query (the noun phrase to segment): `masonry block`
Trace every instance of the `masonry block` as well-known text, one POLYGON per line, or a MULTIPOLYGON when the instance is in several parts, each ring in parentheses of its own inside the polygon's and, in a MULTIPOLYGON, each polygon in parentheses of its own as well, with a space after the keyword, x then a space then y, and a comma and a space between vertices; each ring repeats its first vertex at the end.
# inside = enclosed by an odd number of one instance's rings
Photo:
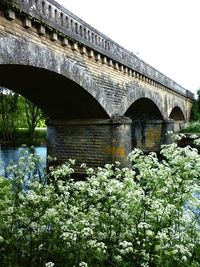
POLYGON ((61 41, 62 46, 68 46, 69 43, 67 38, 63 38, 61 41))
POLYGON ((41 35, 45 35, 46 34, 46 30, 44 26, 42 25, 40 25, 38 29, 38 34, 41 35))
POLYGON ((32 27, 32 23, 30 19, 26 18, 24 18, 23 23, 24 28, 26 28, 27 29, 32 27))
POLYGON ((50 34, 50 40, 53 41, 57 41, 58 40, 58 36, 57 33, 53 32, 50 34))
POLYGON ((10 20, 14 20, 15 18, 15 12, 12 10, 8 10, 6 14, 6 17, 10 20))

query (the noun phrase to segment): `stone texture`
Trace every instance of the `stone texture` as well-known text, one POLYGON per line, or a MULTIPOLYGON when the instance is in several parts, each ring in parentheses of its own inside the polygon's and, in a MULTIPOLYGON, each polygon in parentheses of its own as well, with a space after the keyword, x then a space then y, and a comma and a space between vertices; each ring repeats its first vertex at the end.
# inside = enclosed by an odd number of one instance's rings
MULTIPOLYGON (((107 162, 119 160, 125 165, 127 164, 125 158, 135 145, 145 150, 156 150, 161 142, 168 142, 164 135, 168 129, 178 130, 182 123, 178 120, 188 121, 193 100, 190 92, 182 88, 177 89, 176 85, 168 80, 161 82, 164 78, 157 72, 145 65, 139 59, 132 57, 129 62, 127 51, 117 50, 117 44, 113 47, 112 42, 104 37, 98 40, 99 34, 86 26, 76 30, 77 25, 82 26, 82 21, 67 31, 69 24, 65 25, 66 34, 62 35, 57 34, 57 30, 63 30, 63 26, 56 21, 49 23, 49 19, 43 18, 40 26, 39 21, 31 20, 30 28, 25 28, 23 22, 25 18, 16 13, 15 20, 7 19, 5 11, 0 10, 0 85, 11 89, 26 97, 43 109, 50 119, 48 127, 48 152, 58 157, 60 162, 69 158, 76 158, 78 164, 83 161, 90 166, 102 165, 107 162), (56 30, 56 39, 52 42, 52 29, 47 28, 54 26, 56 30), (86 29, 90 30, 90 39, 87 35, 86 29), (140 105, 136 107, 135 103, 141 99, 140 105), (152 119, 152 115, 159 114, 159 116, 152 119), (149 101, 147 105, 153 108, 146 108, 147 100, 149 101), (134 60, 132 67, 129 63, 134 60)), ((38 12, 24 2, 23 11, 31 16, 38 12)), ((45 2, 53 2, 49 0, 45 2)))
POLYGON ((172 80, 167 77, 157 70, 148 64, 131 52, 125 49, 109 38, 95 29, 53 0, 47 0, 43 2, 41 8, 41 3, 36 5, 34 1, 14 0, 14 4, 16 8, 35 19, 41 21, 54 29, 71 38, 97 52, 106 56, 114 61, 118 62, 126 67, 130 68, 147 77, 179 93, 184 95, 189 94, 187 95, 193 98, 194 96, 191 92, 187 92, 184 88, 172 80), (56 15, 54 16, 49 12, 49 8, 53 9, 56 15), (66 18, 64 23, 63 16, 66 18))
POLYGON ((88 166, 95 167, 104 165, 106 163, 111 163, 115 161, 120 161, 124 166, 127 165, 127 156, 131 151, 131 121, 120 121, 106 119, 108 120, 76 120, 72 121, 50 120, 48 123, 48 153, 51 155, 56 156, 59 162, 63 162, 70 158, 73 159, 76 154, 76 170, 81 172, 80 165, 82 163, 87 163, 88 166))

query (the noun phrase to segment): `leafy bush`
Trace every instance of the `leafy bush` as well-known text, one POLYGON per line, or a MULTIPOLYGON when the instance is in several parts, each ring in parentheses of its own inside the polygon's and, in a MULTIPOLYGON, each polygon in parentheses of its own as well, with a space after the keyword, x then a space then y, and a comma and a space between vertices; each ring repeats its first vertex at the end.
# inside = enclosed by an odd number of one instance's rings
POLYGON ((84 181, 77 181, 71 178, 73 171, 71 160, 59 167, 50 167, 48 174, 41 176, 34 171, 39 162, 38 157, 33 155, 23 154, 17 165, 8 167, 9 179, 0 178, 0 266, 45 266, 49 267, 58 266, 117 266, 122 267, 137 266, 167 266, 200 266, 200 250, 199 246, 200 236, 200 204, 199 195, 200 157, 195 149, 188 147, 180 148, 175 144, 163 146, 161 152, 163 160, 159 160, 154 152, 144 156, 141 150, 136 149, 128 156, 133 168, 120 168, 119 163, 106 165, 102 168, 92 169, 82 165, 88 175, 84 181))
POLYGON ((194 102, 191 110, 191 121, 199 121, 200 119, 200 89, 198 89, 197 92, 197 98, 194 102))
POLYGON ((188 126, 185 128, 181 129, 181 132, 186 133, 200 133, 200 121, 195 121, 197 122, 190 122, 188 126))

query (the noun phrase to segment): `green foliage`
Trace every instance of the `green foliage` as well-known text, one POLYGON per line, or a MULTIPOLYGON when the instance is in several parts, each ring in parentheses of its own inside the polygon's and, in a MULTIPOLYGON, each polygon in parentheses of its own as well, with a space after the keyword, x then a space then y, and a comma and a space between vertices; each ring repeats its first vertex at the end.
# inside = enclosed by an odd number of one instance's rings
POLYGON ((0 88, 0 122, 2 138, 5 140, 10 140, 13 138, 13 134, 15 130, 16 126, 15 121, 15 117, 17 113, 17 103, 18 95, 9 90, 4 88, 0 88))
POLYGON ((198 89, 197 92, 197 101, 196 99, 192 107, 191 112, 191 121, 200 121, 200 89, 198 89))
MULTIPOLYGON (((35 135, 35 131, 36 127, 45 127, 45 116, 43 112, 31 102, 23 97, 9 90, 4 88, 0 88, 0 138, 7 142, 11 142, 17 138, 18 134, 20 128, 27 128, 28 130, 28 143, 35 141, 37 142, 37 138, 35 135)), ((22 143, 26 143, 24 142, 27 141, 27 135, 26 138, 22 143)))
POLYGON ((200 121, 196 121, 194 122, 190 122, 186 128, 181 129, 181 132, 186 133, 200 133, 200 121))
POLYGON ((192 107, 191 112, 191 119, 189 120, 194 121, 200 121, 200 114, 199 105, 197 101, 196 100, 192 107))
POLYGON ((30 132, 31 132, 34 127, 34 129, 37 127, 45 127, 45 116, 43 112, 31 102, 25 98, 21 96, 18 97, 17 108, 17 114, 16 118, 17 128, 28 128, 30 132))
POLYGON ((1 189, 0 200, 0 266, 44 266, 51 267, 96 266, 139 267, 156 266, 160 267, 185 266, 200 266, 200 219, 199 181, 200 173, 200 156, 195 149, 188 147, 180 148, 175 144, 163 146, 161 152, 163 158, 160 162, 154 152, 144 156, 141 150, 136 149, 128 156, 133 168, 120 168, 119 163, 106 165, 102 168, 92 169, 82 165, 88 175, 84 181, 77 181, 71 178, 73 160, 58 167, 49 167, 48 175, 40 176, 34 170, 40 161, 37 157, 23 153, 19 160, 18 164, 8 167, 8 180, 0 178, 1 189))
POLYGON ((26 117, 26 121, 28 126, 28 131, 30 136, 33 141, 34 139, 34 137, 35 129, 41 120, 43 117, 44 119, 44 115, 42 111, 30 101, 24 98, 24 105, 26 117))
POLYGON ((12 141, 12 144, 21 145, 25 143, 25 144, 30 145, 36 145, 45 144, 46 142, 46 137, 47 129, 45 128, 36 128, 34 132, 34 142, 30 137, 30 133, 28 129, 26 128, 19 128, 21 129, 16 129, 14 136, 14 141, 12 141))
POLYGON ((186 133, 200 133, 200 89, 198 89, 197 92, 197 99, 194 103, 191 110, 191 116, 189 125, 185 128, 181 129, 181 132, 186 133))

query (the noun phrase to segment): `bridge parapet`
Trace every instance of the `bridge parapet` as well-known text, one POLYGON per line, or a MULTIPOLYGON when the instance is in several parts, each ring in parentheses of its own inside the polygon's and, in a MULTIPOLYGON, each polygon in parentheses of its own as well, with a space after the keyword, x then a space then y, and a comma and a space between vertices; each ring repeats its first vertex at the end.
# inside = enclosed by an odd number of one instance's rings
POLYGON ((64 37, 71 38, 84 46, 88 47, 109 58, 116 63, 118 63, 127 70, 133 71, 135 75, 143 75, 152 81, 157 83, 184 96, 193 100, 194 98, 194 94, 187 90, 151 66, 131 52, 127 50, 82 20, 65 8, 53 0, 12 0, 14 1, 2 0, 5 2, 9 3, 11 7, 17 9, 26 14, 30 17, 37 20, 40 23, 57 31, 64 37))

